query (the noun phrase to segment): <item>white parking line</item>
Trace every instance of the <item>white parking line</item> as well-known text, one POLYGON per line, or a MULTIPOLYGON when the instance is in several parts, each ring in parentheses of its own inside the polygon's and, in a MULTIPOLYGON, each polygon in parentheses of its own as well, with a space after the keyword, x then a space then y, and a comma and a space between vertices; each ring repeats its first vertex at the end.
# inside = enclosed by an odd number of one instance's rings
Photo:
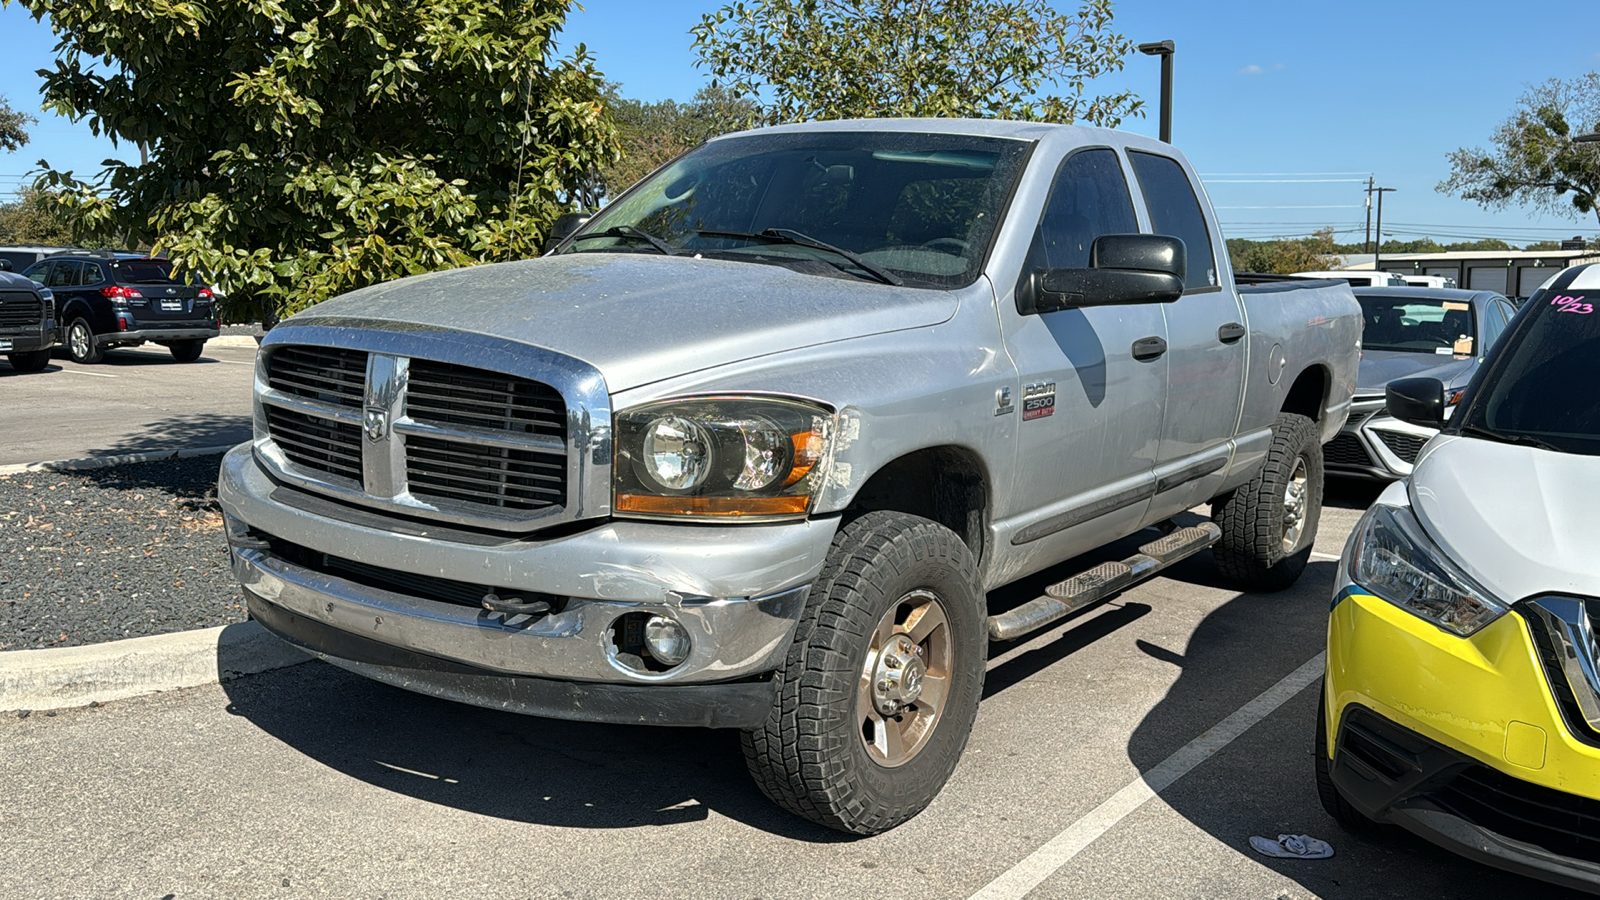
POLYGON ((1025 896, 1112 827, 1247 731, 1305 688, 1316 682, 1324 671, 1325 653, 1320 653, 1123 788, 1010 869, 973 894, 971 900, 1014 900, 1025 896))
POLYGON ((114 378, 119 377, 112 374, 96 372, 92 372, 79 369, 66 368, 62 368, 62 371, 72 374, 92 376, 95 377, 114 378))
POLYGON ((1313 559, 1332 561, 1337 561, 1341 559, 1341 556, 1337 554, 1331 554, 1313 551, 1310 555, 1313 559))

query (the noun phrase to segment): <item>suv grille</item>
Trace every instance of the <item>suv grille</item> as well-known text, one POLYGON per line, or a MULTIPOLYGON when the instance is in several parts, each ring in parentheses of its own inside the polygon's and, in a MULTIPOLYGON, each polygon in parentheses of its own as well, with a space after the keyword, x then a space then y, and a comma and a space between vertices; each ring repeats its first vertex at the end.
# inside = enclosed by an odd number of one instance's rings
POLYGON ((45 317, 44 303, 41 298, 30 293, 8 293, 0 294, 0 337, 12 337, 37 334, 45 317))
POLYGON ((560 391, 539 381, 455 364, 321 346, 287 345, 274 349, 266 362, 269 391, 261 397, 269 436, 302 477, 334 476, 354 482, 376 502, 406 513, 475 518, 487 524, 509 521, 528 522, 529 514, 564 509, 568 500, 567 407, 560 391))
POLYGON ((1377 430, 1373 430, 1377 437, 1397 456, 1408 464, 1413 464, 1429 439, 1400 433, 1377 430))
POLYGON ((267 359, 268 384, 274 389, 295 396, 358 409, 363 405, 367 360, 366 352, 345 349, 310 346, 287 346, 274 351, 267 359))
POLYGON ((1322 448, 1325 464, 1344 467, 1367 467, 1373 465, 1371 460, 1355 434, 1348 432, 1341 432, 1322 448))

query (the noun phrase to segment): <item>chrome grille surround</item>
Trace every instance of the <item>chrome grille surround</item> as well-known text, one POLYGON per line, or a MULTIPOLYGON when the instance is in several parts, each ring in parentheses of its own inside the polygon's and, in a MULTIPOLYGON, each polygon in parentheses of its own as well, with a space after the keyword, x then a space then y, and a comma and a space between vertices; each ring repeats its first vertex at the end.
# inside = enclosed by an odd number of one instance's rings
POLYGON ((279 481, 363 506, 470 527, 525 532, 574 520, 609 515, 611 495, 611 416, 609 392, 598 370, 578 360, 540 348, 488 336, 361 319, 321 318, 303 324, 287 322, 270 331, 257 358, 254 456, 279 481), (351 480, 295 462, 296 451, 274 439, 267 417, 271 407, 352 427, 362 434, 360 479, 351 480), (332 397, 275 388, 269 361, 280 351, 304 357, 364 354, 365 366, 362 402, 352 407, 345 396, 332 397), (462 391, 485 402, 494 398, 481 385, 506 383, 505 417, 485 417, 476 425, 464 416, 444 415, 436 399, 407 409, 412 361, 418 361, 419 382, 436 383, 440 372, 461 376, 462 391), (550 388, 530 403, 512 379, 535 382, 550 388), (415 438, 419 454, 409 454, 406 447, 415 438))

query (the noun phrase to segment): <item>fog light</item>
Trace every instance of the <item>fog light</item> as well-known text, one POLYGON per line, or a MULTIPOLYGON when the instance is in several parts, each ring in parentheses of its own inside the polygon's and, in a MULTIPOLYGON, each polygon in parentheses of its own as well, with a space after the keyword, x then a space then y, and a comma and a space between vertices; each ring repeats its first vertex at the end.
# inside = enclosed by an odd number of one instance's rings
POLYGON ((682 625, 671 619, 661 616, 651 616, 646 622, 644 628, 644 641, 649 653, 658 661, 667 666, 675 666, 685 661, 690 654, 690 637, 682 625))

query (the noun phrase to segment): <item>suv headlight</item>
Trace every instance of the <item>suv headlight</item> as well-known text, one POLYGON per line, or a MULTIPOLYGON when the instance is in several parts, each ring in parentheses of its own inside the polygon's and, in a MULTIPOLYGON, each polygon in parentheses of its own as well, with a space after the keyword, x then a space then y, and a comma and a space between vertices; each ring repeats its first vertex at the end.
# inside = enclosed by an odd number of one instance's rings
POLYGON ((813 495, 825 475, 832 412, 801 401, 754 397, 711 397, 667 401, 624 411, 616 416, 614 513, 655 518, 686 516, 769 520, 802 517, 808 513, 813 495))
POLYGON ((1350 576, 1361 588, 1457 635, 1468 636, 1504 614, 1509 609, 1461 569, 1426 534, 1413 513, 1408 509, 1375 505, 1358 525, 1350 576))

